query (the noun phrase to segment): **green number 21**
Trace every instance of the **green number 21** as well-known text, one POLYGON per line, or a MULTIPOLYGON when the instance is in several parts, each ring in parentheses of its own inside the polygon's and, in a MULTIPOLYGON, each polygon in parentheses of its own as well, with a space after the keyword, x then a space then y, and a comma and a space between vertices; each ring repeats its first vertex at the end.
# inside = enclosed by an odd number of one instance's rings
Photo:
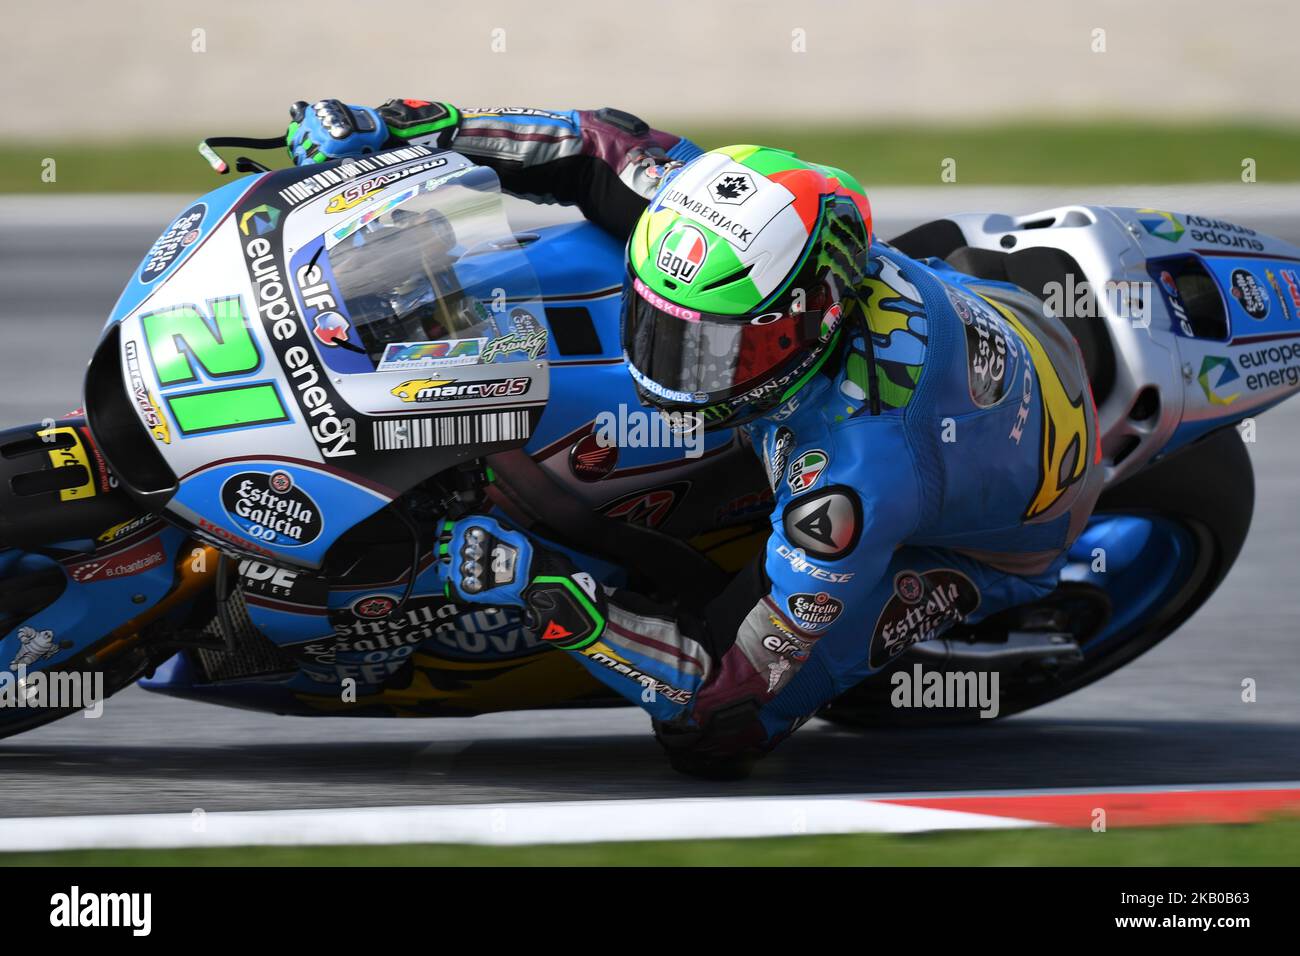
POLYGON ((204 381, 217 382, 254 373, 262 364, 262 355, 250 331, 240 296, 231 296, 209 300, 210 318, 193 305, 176 306, 141 317, 148 347, 167 404, 182 432, 188 435, 287 421, 288 415, 275 387, 268 383, 186 389, 204 381))

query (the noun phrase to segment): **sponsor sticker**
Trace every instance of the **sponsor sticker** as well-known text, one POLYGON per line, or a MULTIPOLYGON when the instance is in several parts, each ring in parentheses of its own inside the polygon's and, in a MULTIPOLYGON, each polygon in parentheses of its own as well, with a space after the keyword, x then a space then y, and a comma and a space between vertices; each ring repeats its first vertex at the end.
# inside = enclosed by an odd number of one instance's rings
POLYGON ((1168 270, 1161 270, 1158 276, 1158 280, 1172 311, 1178 330, 1188 337, 1194 337, 1195 333, 1173 276, 1168 270))
POLYGON ((860 501, 856 493, 846 485, 833 485, 823 491, 790 501, 783 514, 783 527, 787 540, 814 558, 836 561, 845 557, 856 547, 862 526, 862 514, 860 501))
POLYGON ((352 604, 350 609, 356 617, 369 620, 386 618, 396 609, 397 603, 396 599, 386 594, 374 594, 361 597, 352 604))
POLYGON ((154 515, 145 515, 134 518, 113 526, 98 535, 95 540, 99 544, 110 544, 142 530, 160 520, 154 515))
POLYGON ((325 604, 328 594, 328 582, 324 579, 306 572, 289 569, 267 562, 250 559, 240 560, 238 567, 242 590, 248 594, 291 601, 299 604, 319 607, 325 604))
POLYGON ((222 504, 233 523, 256 541, 284 547, 303 546, 317 539, 323 529, 323 522, 318 505, 310 496, 295 486, 291 474, 282 470, 270 473, 258 472, 238 472, 224 482, 220 494, 222 504))
POLYGON ((1286 287, 1287 295, 1298 316, 1300 316, 1300 278, 1294 270, 1290 269, 1283 269, 1278 272, 1286 287))
MULTIPOLYGON (((276 256, 277 246, 268 237, 258 236, 245 243, 244 251, 254 290, 255 311, 269 335, 304 416, 310 423, 310 434, 321 454, 327 459, 356 456, 356 420, 337 413, 326 375, 307 346, 296 344, 300 334, 306 343, 311 330, 307 319, 300 320, 295 310, 276 256)), ((311 290, 300 288, 320 280, 315 268, 301 270, 297 282, 309 308, 329 310, 323 297, 307 295, 311 290)))
POLYGON ((240 231, 244 236, 263 235, 274 230, 278 224, 282 212, 277 208, 268 204, 262 204, 241 212, 238 219, 240 231))
POLYGON ((139 347, 134 339, 125 341, 123 351, 132 397, 145 423, 154 439, 165 444, 171 444, 170 424, 162 412, 155 394, 146 386, 139 354, 139 347))
POLYGON ((969 388, 973 403, 979 408, 988 408, 1000 402, 1006 393, 1006 377, 1009 359, 1014 360, 1018 354, 1018 349, 1005 321, 979 299, 945 285, 945 290, 952 306, 965 328, 969 388))
POLYGON ((753 176, 745 171, 729 171, 716 176, 709 184, 709 193, 715 202, 728 205, 741 205, 750 199, 757 191, 753 176))
POLYGON ((139 281, 144 284, 150 283, 166 272, 173 262, 197 240, 207 211, 206 204, 199 202, 189 207, 176 218, 152 246, 139 273, 139 281))
POLYGON ((1267 317, 1270 307, 1270 298, 1267 291, 1252 271, 1245 269, 1234 269, 1230 278, 1231 294, 1250 317, 1256 320, 1262 320, 1267 317))
POLYGON ((843 602, 833 597, 823 590, 813 593, 803 592, 791 594, 786 600, 787 608, 791 617, 801 628, 811 631, 819 630, 832 623, 840 616, 844 607, 843 602))
POLYGON ((538 328, 528 331, 514 331, 486 342, 481 349, 481 361, 489 363, 516 352, 523 352, 529 360, 534 360, 544 353, 547 347, 549 335, 545 328, 538 328))
POLYGON ((100 580, 133 576, 159 566, 165 561, 166 556, 162 543, 155 536, 110 556, 96 558, 68 565, 68 572, 72 579, 80 583, 88 583, 100 580))
MULTIPOLYGON (((389 185, 400 180, 410 173, 405 170, 396 170, 379 174, 349 185, 338 193, 330 197, 325 209, 326 214, 336 214, 348 211, 363 202, 372 195, 389 185)), ((445 164, 445 160, 422 164, 422 169, 430 169, 445 164)), ((415 190, 409 190, 390 204, 389 209, 403 198, 409 198, 415 194, 415 190)))
POLYGON ((656 199, 653 208, 666 208, 688 216, 719 235, 740 250, 748 250, 757 235, 785 208, 793 202, 794 196, 789 190, 763 177, 758 177, 741 165, 733 163, 704 180, 684 181, 680 176, 666 185, 656 199))
POLYGON ((589 434, 573 445, 569 458, 570 468, 573 474, 582 481, 591 482, 600 481, 613 472, 617 464, 619 453, 618 445, 602 445, 598 439, 597 434, 589 434))
MULTIPOLYGON (((1300 384, 1300 342, 1291 341, 1265 345, 1248 350, 1236 352, 1234 358, 1248 389, 1258 391, 1285 386, 1293 388, 1300 384)), ((1230 361, 1218 380, 1218 386, 1233 380, 1238 376, 1230 376, 1227 368, 1231 366, 1230 361)), ((1211 397, 1212 403, 1227 405, 1228 401, 1217 402, 1211 397)), ((1203 369, 1211 358, 1207 356, 1203 363, 1203 369)))
POLYGON ((464 382, 451 378, 434 378, 414 379, 403 382, 391 389, 391 394, 406 403, 434 403, 523 396, 530 389, 532 378, 524 376, 506 378, 464 382))
POLYGON ((830 458, 823 450, 814 449, 803 453, 790 463, 787 484, 793 494, 797 494, 813 487, 829 465, 830 458))
POLYGON ((52 629, 42 629, 24 625, 18 629, 19 650, 9 665, 9 670, 14 671, 21 667, 28 667, 39 662, 56 656, 62 648, 58 642, 52 629))
POLYGON ((1272 269, 1265 269, 1265 275, 1266 279, 1274 294, 1282 310, 1284 318, 1289 321, 1292 318, 1286 295, 1285 297, 1277 275, 1272 269))
POLYGON ((689 223, 680 222, 667 232, 661 242, 657 262, 658 267, 664 272, 685 284, 691 283, 707 259, 708 253, 707 239, 699 228, 689 223))
POLYGON ((82 500, 110 490, 116 482, 108 472, 106 464, 93 446, 84 441, 76 428, 69 426, 62 426, 42 430, 36 434, 43 440, 53 445, 46 453, 53 469, 79 467, 85 470, 85 480, 75 486, 59 488, 59 497, 62 502, 82 500), (65 444, 55 436, 67 436, 71 443, 65 444))
POLYGON ((698 322, 702 315, 697 311, 679 306, 663 298, 643 283, 639 277, 634 277, 633 285, 635 290, 640 296, 657 309, 676 318, 686 321, 698 322))
POLYGON ((404 191, 380 204, 372 207, 335 229, 326 236, 326 248, 331 249, 339 242, 347 238, 361 228, 419 194, 420 189, 416 187, 404 191))
POLYGON ((778 487, 781 477, 785 473, 787 460, 795 442, 794 434, 789 428, 781 427, 775 432, 770 453, 766 456, 770 483, 774 489, 778 487))
POLYGON ((885 666, 914 644, 937 636, 953 625, 963 620, 978 608, 981 598, 979 590, 967 576, 954 569, 938 569, 920 573, 909 570, 899 572, 894 578, 894 592, 881 611, 873 631, 869 653, 869 664, 874 670, 885 666))
POLYGON ((309 175, 278 191, 279 198, 288 206, 295 206, 317 197, 334 187, 343 187, 326 205, 334 205, 332 212, 343 211, 390 184, 422 172, 447 165, 448 159, 441 157, 427 158, 420 162, 413 161, 431 156, 432 150, 423 146, 414 145, 367 156, 351 158, 337 166, 309 175), (360 199, 352 201, 360 193, 360 199))
POLYGON ((1140 223, 1147 233, 1156 238, 1175 243, 1181 239, 1185 231, 1183 226, 1174 214, 1165 211, 1148 208, 1137 209, 1140 223))
POLYGON ((377 371, 403 371, 474 364, 479 362, 487 338, 470 338, 416 342, 388 343, 377 367, 377 371))
POLYGON ((655 488, 636 491, 615 499, 597 509, 607 517, 643 527, 656 528, 662 525, 681 502, 690 487, 690 483, 683 481, 655 488))

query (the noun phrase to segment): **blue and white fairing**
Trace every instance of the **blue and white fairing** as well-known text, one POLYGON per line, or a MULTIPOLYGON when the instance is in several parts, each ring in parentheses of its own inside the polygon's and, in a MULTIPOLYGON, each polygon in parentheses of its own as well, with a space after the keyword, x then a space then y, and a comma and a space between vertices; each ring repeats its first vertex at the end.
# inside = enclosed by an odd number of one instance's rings
POLYGON ((506 222, 495 174, 451 152, 410 147, 349 161, 272 172, 223 187, 187 207, 151 249, 114 310, 87 376, 88 421, 114 471, 134 498, 229 552, 316 569, 340 535, 421 481, 458 462, 522 445, 530 438, 548 395, 547 336, 535 279, 506 222))
POLYGON ((1100 350, 1093 376, 1108 482, 1133 473, 1153 459, 1203 435, 1271 407, 1300 389, 1300 248, 1220 218, 1145 208, 1075 205, 1015 216, 975 214, 954 216, 968 246, 1012 256, 1029 249, 1059 249, 1077 269, 1064 290, 1032 289, 1066 317, 1077 337, 1095 323, 1091 337, 1100 350))

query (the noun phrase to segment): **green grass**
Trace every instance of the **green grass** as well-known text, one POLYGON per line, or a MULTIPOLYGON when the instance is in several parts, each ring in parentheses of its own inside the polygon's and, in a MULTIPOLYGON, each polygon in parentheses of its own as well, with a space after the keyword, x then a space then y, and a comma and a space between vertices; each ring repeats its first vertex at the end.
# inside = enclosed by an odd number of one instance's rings
MULTIPOLYGON (((1300 181, 1300 132, 1265 126, 1212 124, 1159 125, 1132 123, 1063 124, 1025 122, 987 127, 928 128, 862 125, 854 127, 686 126, 679 129, 707 147, 742 142, 788 147, 809 159, 840 166, 858 175, 867 186, 891 184, 939 184, 941 164, 945 158, 955 159, 959 184, 1100 184, 1105 183, 1240 182, 1242 158, 1254 158, 1259 182, 1300 181)), ((38 193, 144 191, 200 194, 222 183, 195 151, 195 141, 100 143, 22 143, 0 146, 0 192, 38 193), (57 182, 42 182, 42 161, 48 157, 57 160, 57 182)), ((253 153, 253 157, 274 166, 288 162, 284 152, 253 153)), ((225 150, 229 161, 240 151, 225 150)))
POLYGON ((954 866, 1020 865, 1084 866, 1293 866, 1300 857, 1300 819, 1250 825, 1120 829, 1105 833, 1065 830, 1024 830, 960 832, 898 836, 872 834, 744 840, 714 840, 524 847, 489 847, 446 845, 407 845, 386 847, 270 847, 164 850, 81 851, 35 854, 0 854, 0 865, 81 866, 113 865, 278 866, 346 865, 399 866, 535 866, 688 865, 787 866, 819 865, 954 866))
MULTIPOLYGON (((0 146, 0 193, 25 193, 45 195, 93 192, 151 192, 199 195, 222 185, 234 176, 233 161, 239 150, 222 151, 233 170, 229 176, 218 176, 196 150, 198 137, 191 141, 99 143, 12 143, 0 146), (46 159, 54 159, 56 182, 43 182, 42 173, 46 159)), ((287 153, 253 152, 246 154, 270 166, 288 165, 287 153)))
POLYGON ((740 128, 710 131, 705 141, 714 145, 729 141, 754 142, 792 149, 805 158, 838 166, 858 176, 869 190, 872 185, 939 185, 942 161, 954 159, 959 184, 1047 185, 1206 182, 1241 183, 1242 159, 1255 159, 1258 182, 1300 181, 1300 131, 1248 126, 1167 126, 1116 124, 1023 124, 994 127, 777 130, 747 130, 740 128))

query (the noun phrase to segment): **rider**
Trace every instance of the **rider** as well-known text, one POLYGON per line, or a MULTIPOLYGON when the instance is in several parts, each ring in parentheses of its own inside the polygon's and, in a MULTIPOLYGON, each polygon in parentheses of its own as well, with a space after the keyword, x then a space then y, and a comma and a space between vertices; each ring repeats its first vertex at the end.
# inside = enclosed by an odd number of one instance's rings
POLYGON ((1021 289, 960 274, 938 259, 915 261, 872 236, 869 201, 852 175, 773 149, 742 145, 708 152, 619 111, 469 110, 427 101, 392 100, 375 111, 331 101, 295 105, 288 143, 297 162, 351 155, 413 140, 447 146, 496 169, 505 189, 577 203, 588 217, 628 241, 622 334, 627 365, 644 402, 663 411, 700 415, 705 428, 740 428, 767 469, 775 500, 766 552, 705 608, 665 607, 626 590, 607 590, 566 556, 489 517, 469 517, 442 529, 449 592, 465 600, 523 607, 541 638, 575 655, 592 674, 648 711, 675 767, 704 775, 737 775, 825 704, 917 642, 1049 594, 1099 494, 1102 479, 1095 412, 1080 351, 1064 326, 1021 289))

